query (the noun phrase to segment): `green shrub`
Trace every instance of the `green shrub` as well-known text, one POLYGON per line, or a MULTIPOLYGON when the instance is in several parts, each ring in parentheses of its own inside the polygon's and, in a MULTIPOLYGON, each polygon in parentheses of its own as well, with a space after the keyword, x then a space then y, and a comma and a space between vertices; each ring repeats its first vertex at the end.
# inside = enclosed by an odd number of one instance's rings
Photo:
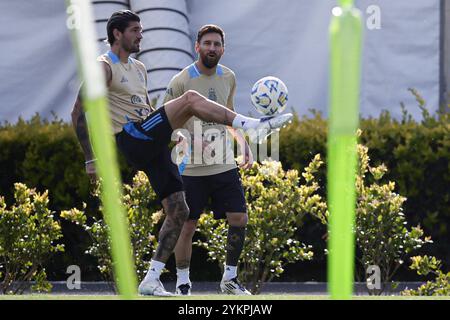
MULTIPOLYGON (((0 194, 4 195, 7 200, 12 200, 12 189, 14 182, 21 182, 40 191, 50 190, 52 196, 50 209, 57 211, 78 206, 90 199, 90 185, 89 180, 84 170, 84 157, 71 124, 64 122, 56 117, 51 121, 41 119, 37 113, 33 118, 28 121, 20 119, 13 125, 6 123, 0 127, 0 194)), ((119 156, 122 175, 128 182, 135 172, 127 166, 123 157, 119 156)), ((92 200, 87 207, 96 209, 97 202, 92 200)))
MULTIPOLYGON (((254 293, 258 293, 263 283, 281 275, 284 265, 298 261, 312 258, 311 246, 304 245, 294 238, 297 228, 302 225, 306 212, 326 223, 326 205, 317 192, 320 188, 316 175, 322 164, 321 157, 317 155, 302 174, 306 183, 300 186, 296 169, 284 173, 279 162, 266 162, 261 166, 255 164, 253 170, 248 173, 242 172, 242 177, 249 213, 249 220, 247 236, 239 266, 241 279, 254 293)), ((385 165, 370 166, 367 146, 358 145, 359 166, 355 183, 357 196, 355 230, 358 266, 357 275, 361 281, 369 265, 376 265, 380 268, 382 284, 381 289, 368 290, 370 294, 381 294, 407 256, 431 241, 429 237, 423 237, 423 231, 419 226, 408 229, 403 210, 403 203, 407 199, 394 192, 395 182, 382 183, 383 176, 388 172, 385 165)), ((227 226, 225 222, 215 220, 210 216, 204 216, 199 221, 199 230, 206 240, 195 243, 207 249, 210 260, 217 261, 221 267, 225 258, 225 247, 227 235, 227 226)))
POLYGON ((38 114, 29 121, 20 120, 14 125, 6 125, 0 129, 0 178, 0 190, 8 200, 12 200, 11 188, 15 182, 21 182, 41 191, 50 190, 52 197, 51 209, 58 211, 63 208, 71 208, 74 204, 79 204, 89 197, 89 185, 87 176, 83 174, 84 166, 84 160, 71 126, 59 119, 55 119, 51 122, 40 119, 38 114))
POLYGON ((393 276, 402 264, 404 259, 413 251, 420 248, 425 244, 431 242, 429 237, 423 238, 423 231, 419 226, 408 229, 402 206, 407 199, 394 192, 395 182, 382 183, 382 179, 388 169, 382 164, 373 168, 369 163, 368 148, 358 144, 359 165, 356 180, 356 188, 357 196, 355 230, 356 234, 356 243, 358 251, 357 259, 359 263, 360 271, 357 275, 360 281, 365 275, 367 268, 372 265, 379 266, 381 274, 381 289, 368 289, 370 294, 380 294, 387 289, 387 284, 391 281, 393 276))
MULTIPOLYGON (((153 252, 157 244, 156 234, 158 231, 160 221, 163 217, 163 210, 158 210, 159 206, 156 195, 150 185, 146 175, 142 172, 138 172, 133 179, 132 185, 124 184, 124 194, 122 202, 125 208, 127 215, 129 227, 129 232, 133 249, 133 256, 135 260, 137 275, 139 281, 143 279, 148 269, 153 252)), ((98 259, 98 268, 102 275, 109 281, 113 279, 113 268, 110 252, 110 244, 108 232, 108 228, 103 219, 96 219, 91 225, 88 221, 87 214, 83 211, 87 208, 84 206, 83 210, 79 210, 75 208, 61 212, 61 217, 76 224, 81 226, 91 237, 92 243, 86 252, 98 259)), ((97 189, 94 196, 99 197, 99 189, 97 189)))
POLYGON ((402 295, 407 296, 450 296, 450 273, 445 273, 440 270, 442 263, 434 257, 426 256, 416 256, 411 258, 411 262, 410 269, 415 270, 419 276, 420 275, 425 276, 431 273, 435 276, 434 281, 428 281, 416 290, 407 289, 401 292, 402 295))
POLYGON ((388 112, 384 112, 378 119, 368 119, 362 121, 361 126, 363 133, 360 141, 369 148, 371 157, 376 164, 383 163, 391 169, 386 175, 388 179, 396 182, 396 191, 409 199, 404 203, 405 213, 413 224, 422 224, 427 233, 436 241, 436 256, 447 256, 448 251, 445 244, 450 242, 450 195, 448 186, 450 185, 450 130, 449 113, 443 114, 430 115, 423 100, 415 90, 409 89, 416 97, 419 107, 422 111, 422 120, 418 122, 413 120, 407 113, 405 109, 403 118, 399 121, 391 118, 388 112))
MULTIPOLYGON (((244 247, 239 263, 239 276, 245 285, 255 294, 260 292, 265 282, 269 282, 283 273, 285 265, 298 261, 313 259, 312 247, 299 241, 294 238, 295 233, 301 224, 305 215, 311 215, 319 219, 324 223, 326 219, 326 205, 321 197, 316 193, 319 188, 314 176, 322 164, 321 157, 317 155, 301 175, 305 180, 304 184, 300 184, 300 178, 297 170, 284 171, 279 162, 271 161, 264 161, 261 165, 256 163, 249 172, 241 171, 242 181, 246 196, 249 219, 244 247)), ((223 269, 225 258, 228 226, 224 220, 217 221, 210 215, 204 215, 199 219, 198 230, 206 240, 198 240, 195 244, 206 249, 210 260, 218 262, 219 266, 223 269)))
MULTIPOLYGON (((321 115, 321 113, 311 110, 312 117, 307 117, 305 116, 301 119, 294 117, 293 123, 288 126, 284 129, 280 131, 280 148, 279 153, 281 162, 285 168, 300 171, 307 166, 314 155, 319 154, 326 155, 327 121, 321 115)), ((325 168, 322 167, 319 171, 319 179, 325 178, 325 168)))
MULTIPOLYGON (((425 103, 415 90, 410 89, 417 99, 418 106, 422 111, 422 119, 418 121, 414 120, 407 112, 404 106, 404 117, 399 120, 393 119, 388 111, 383 112, 378 118, 361 119, 360 124, 362 131, 360 143, 368 147, 370 157, 375 166, 384 164, 390 169, 385 174, 385 179, 395 182, 395 192, 402 195, 407 199, 403 204, 403 209, 408 221, 415 225, 420 224, 426 233, 432 237, 435 245, 425 248, 426 253, 445 258, 443 263, 450 266, 450 257, 447 244, 450 243, 450 195, 449 191, 450 179, 450 128, 449 113, 431 115, 427 110, 425 103)), ((303 117, 280 132, 280 160, 286 169, 294 168, 298 170, 306 166, 313 154, 319 153, 326 157, 326 149, 327 123, 321 114, 313 111, 311 117, 303 117)), ((326 185, 326 167, 319 169, 317 176, 326 185)), ((314 247, 319 247, 321 239, 317 238, 311 242, 314 247)), ((314 238, 307 225, 304 232, 314 238)), ((319 191, 323 197, 326 193, 326 188, 319 191)))
MULTIPOLYGON (((377 118, 361 119, 361 128, 363 132, 359 141, 370 149, 369 154, 375 167, 383 163, 390 168, 383 178, 395 182, 395 192, 406 197, 403 207, 407 220, 414 225, 421 224, 426 234, 433 238, 435 245, 426 247, 423 253, 439 257, 443 260, 443 265, 450 265, 447 245, 450 241, 450 194, 447 189, 450 184, 450 135, 448 114, 428 114, 425 104, 416 91, 410 90, 415 94, 423 114, 421 121, 415 121, 406 112, 402 120, 392 119, 389 112, 384 112, 377 118)), ((71 125, 56 118, 50 121, 44 121, 37 115, 28 121, 19 120, 15 125, 4 123, 0 126, 0 192, 8 204, 14 201, 14 182, 23 182, 40 192, 48 190, 52 196, 48 207, 55 212, 75 207, 80 209, 85 201, 87 205, 86 211, 88 218, 98 216, 98 199, 90 194, 90 188, 87 176, 84 172, 84 158, 71 125)), ((311 116, 295 120, 294 123, 280 132, 280 158, 283 168, 301 170, 306 167, 315 154, 326 156, 326 120, 317 112, 312 111, 311 116)), ((47 266, 47 274, 60 278, 65 277, 63 267, 85 258, 80 248, 89 242, 88 234, 80 231, 73 225, 62 221, 66 252, 52 258, 57 260, 47 266)), ((322 233, 323 227, 312 224, 308 216, 305 216, 306 223, 296 235, 295 239, 304 239, 316 249, 323 247, 323 242, 318 233, 322 233)), ((122 175, 125 182, 130 183, 134 173, 125 163, 124 159, 119 156, 122 175)), ((319 268, 301 265, 305 274, 313 273, 321 280, 325 280, 324 272, 319 274, 319 268)), ((326 169, 323 165, 316 174, 318 184, 326 186, 326 169)), ((80 262, 87 267, 83 274, 87 277, 98 277, 97 273, 90 271, 91 259, 80 262)), ((291 265, 281 278, 289 276, 294 280, 299 273, 295 265, 291 265)), ((322 252, 316 252, 315 261, 325 261, 322 252)), ((325 187, 317 190, 318 195, 325 196, 326 192, 325 187)))
MULTIPOLYGON (((62 223, 64 237, 62 240, 66 248, 66 252, 52 257, 46 267, 47 273, 58 280, 67 278, 65 272, 67 265, 77 264, 83 267, 83 274, 88 280, 99 276, 95 269, 95 263, 91 257, 83 255, 83 247, 87 247, 90 240, 88 235, 69 223, 59 219, 59 211, 75 207, 81 208, 85 201, 90 218, 99 215, 98 209, 99 201, 90 191, 92 187, 84 170, 84 157, 71 124, 64 122, 56 117, 52 121, 42 120, 38 114, 31 119, 27 121, 20 119, 15 125, 4 123, 0 128, 0 193, 4 196, 6 203, 12 203, 14 199, 14 182, 21 182, 42 193, 48 190, 51 195, 49 202, 49 209, 56 212, 54 218, 62 223)), ((128 182, 133 175, 133 171, 126 165, 123 158, 119 157, 122 175, 128 182)))
POLYGON ((21 294, 30 284, 30 280, 37 282, 31 289, 35 291, 50 291, 51 286, 46 279, 46 273, 43 265, 53 253, 64 251, 63 245, 53 243, 62 237, 60 224, 54 220, 53 212, 48 209, 49 200, 47 191, 41 194, 21 183, 16 183, 14 195, 15 203, 8 209, 4 198, 0 196, 0 292, 5 293, 21 294))

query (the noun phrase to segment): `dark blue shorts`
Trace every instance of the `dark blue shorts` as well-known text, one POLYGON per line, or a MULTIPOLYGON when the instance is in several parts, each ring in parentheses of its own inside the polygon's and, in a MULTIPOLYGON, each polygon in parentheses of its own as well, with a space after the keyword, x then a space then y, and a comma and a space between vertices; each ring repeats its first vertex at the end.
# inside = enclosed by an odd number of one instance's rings
POLYGON ((186 194, 186 201, 190 211, 189 219, 194 220, 198 220, 207 207, 213 211, 215 219, 225 219, 227 212, 236 212, 238 213, 247 212, 245 198, 240 176, 237 168, 219 174, 207 176, 182 176, 183 181, 186 194))
POLYGON ((140 170, 145 172, 155 192, 160 200, 164 199, 168 196, 176 192, 183 191, 183 183, 176 164, 172 162, 171 155, 168 145, 171 140, 172 129, 165 113, 164 107, 162 107, 152 113, 142 122, 130 122, 125 125, 123 130, 116 135, 116 141, 119 149, 125 157, 128 163, 133 166, 136 170, 140 170))

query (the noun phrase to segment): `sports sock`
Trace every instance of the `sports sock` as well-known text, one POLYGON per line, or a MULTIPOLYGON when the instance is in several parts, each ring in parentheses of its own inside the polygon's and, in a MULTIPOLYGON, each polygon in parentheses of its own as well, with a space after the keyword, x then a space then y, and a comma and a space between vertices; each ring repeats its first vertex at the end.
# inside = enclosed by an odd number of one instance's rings
POLYGON ((228 229, 226 253, 226 264, 223 277, 225 280, 229 280, 233 278, 237 275, 237 270, 236 272, 239 257, 242 251, 245 239, 245 233, 246 229, 245 227, 229 226, 228 229))
POLYGON ((145 278, 148 279, 159 279, 161 273, 165 266, 165 263, 160 262, 152 259, 151 262, 150 267, 145 278))
POLYGON ((189 268, 181 269, 177 268, 177 280, 176 287, 180 286, 178 285, 186 284, 190 283, 189 272, 189 268))
POLYGON ((237 277, 237 266, 235 266, 225 265, 223 277, 222 276, 223 280, 227 281, 232 279, 236 277, 237 277))
POLYGON ((226 265, 233 266, 237 266, 239 257, 243 249, 245 238, 246 227, 228 226, 227 244, 226 249, 226 265))
POLYGON ((251 129, 255 129, 259 124, 261 120, 253 118, 242 116, 244 115, 238 114, 237 114, 232 123, 232 127, 234 128, 247 130, 251 129))

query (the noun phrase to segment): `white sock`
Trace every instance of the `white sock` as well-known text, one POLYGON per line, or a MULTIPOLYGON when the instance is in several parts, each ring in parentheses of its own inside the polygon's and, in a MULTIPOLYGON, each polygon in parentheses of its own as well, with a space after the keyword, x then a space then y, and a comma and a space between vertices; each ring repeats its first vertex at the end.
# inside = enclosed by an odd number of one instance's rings
POLYGON ((244 115, 238 114, 237 114, 232 123, 232 127, 235 128, 247 130, 250 129, 255 128, 259 125, 260 121, 261 120, 253 118, 242 116, 244 115))
POLYGON ((145 278, 148 279, 159 279, 161 273, 165 266, 165 263, 160 262, 152 259, 151 262, 150 267, 145 278))
POLYGON ((177 280, 176 287, 180 286, 178 285, 186 284, 190 283, 189 272, 189 268, 181 269, 177 268, 177 280))
POLYGON ((237 266, 233 266, 225 265, 223 277, 222 276, 223 280, 227 281, 232 279, 236 277, 237 277, 237 266))

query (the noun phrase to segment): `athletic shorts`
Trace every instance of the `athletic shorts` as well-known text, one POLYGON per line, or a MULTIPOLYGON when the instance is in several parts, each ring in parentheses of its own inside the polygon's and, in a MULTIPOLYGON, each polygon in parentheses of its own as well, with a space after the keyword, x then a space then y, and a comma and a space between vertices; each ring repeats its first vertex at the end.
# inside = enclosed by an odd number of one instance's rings
POLYGON ((247 212, 245 198, 240 176, 237 168, 218 174, 206 176, 182 176, 183 181, 186 194, 186 200, 187 204, 190 209, 189 219, 194 220, 198 220, 201 214, 204 213, 205 208, 208 207, 213 211, 215 219, 225 219, 227 212, 247 212))
POLYGON ((128 122, 120 133, 116 134, 116 140, 118 148, 123 154, 129 164, 133 166, 136 170, 144 171, 148 178, 152 187, 160 200, 164 199, 175 192, 184 191, 183 183, 176 164, 171 161, 171 154, 168 145, 171 140, 172 130, 163 106, 156 111, 150 114, 146 119, 141 122, 128 122))

